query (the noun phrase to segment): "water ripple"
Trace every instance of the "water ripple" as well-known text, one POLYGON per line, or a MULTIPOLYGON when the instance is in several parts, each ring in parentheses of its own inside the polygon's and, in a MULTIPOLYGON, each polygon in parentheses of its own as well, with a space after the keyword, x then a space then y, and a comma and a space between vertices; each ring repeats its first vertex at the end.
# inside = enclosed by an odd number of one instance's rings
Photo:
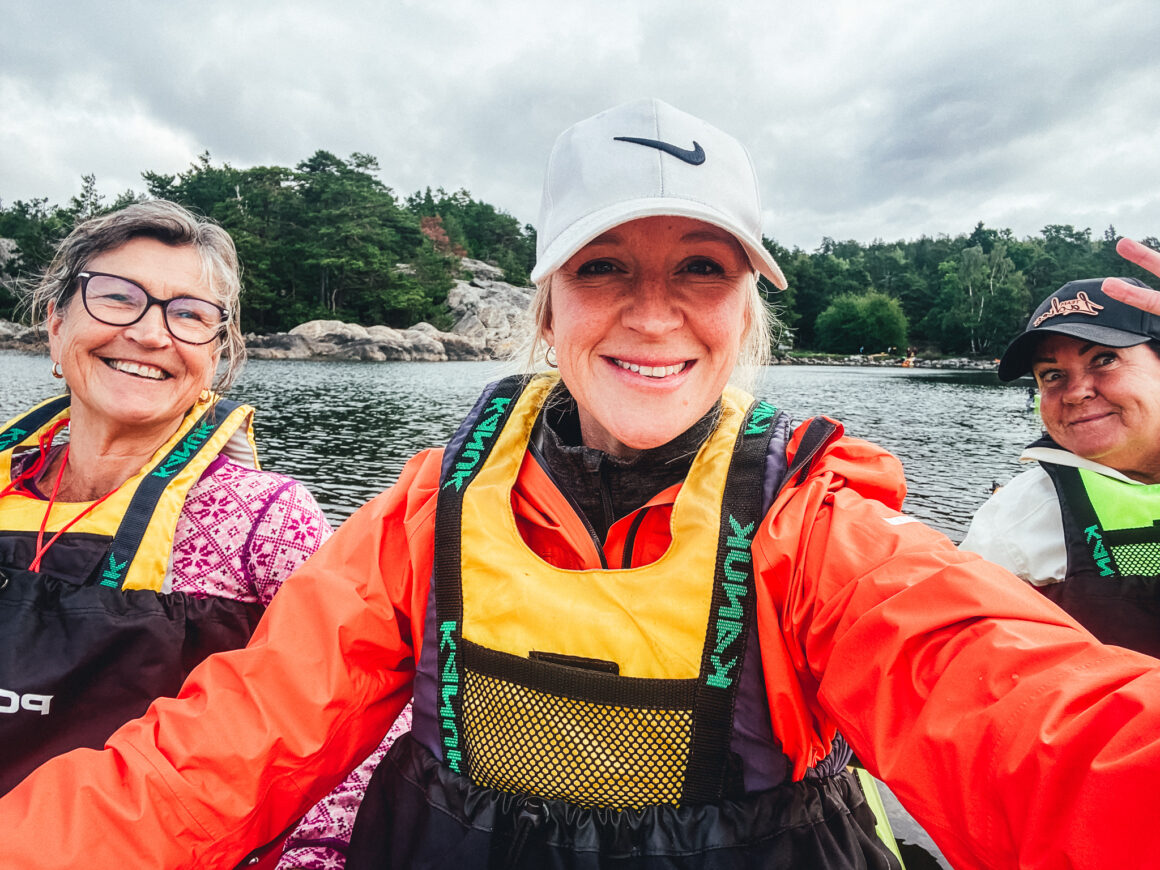
MULTIPOLYGON (((306 482, 335 524, 396 480, 407 459, 422 448, 443 445, 485 384, 505 373, 498 365, 487 363, 372 363, 252 361, 230 396, 258 407, 255 425, 263 466, 306 482)), ((821 412, 842 421, 850 435, 878 442, 904 460, 909 490, 907 510, 956 540, 961 539, 971 515, 993 488, 1019 471, 1018 451, 1039 434, 1038 418, 1024 409, 1027 384, 1001 385, 993 373, 846 367, 771 366, 762 373, 758 392, 799 419, 821 412)), ((4 373, 0 395, 0 419, 6 419, 60 389, 50 376, 48 358, 0 351, 0 368, 4 373)))

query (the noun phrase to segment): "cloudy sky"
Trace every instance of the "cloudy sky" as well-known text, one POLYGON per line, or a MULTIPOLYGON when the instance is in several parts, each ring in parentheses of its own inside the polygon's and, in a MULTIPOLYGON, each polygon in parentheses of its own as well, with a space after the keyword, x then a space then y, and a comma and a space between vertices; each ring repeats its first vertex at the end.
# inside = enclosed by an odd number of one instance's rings
POLYGON ((1160 235, 1160 3, 1155 0, 878 0, 692 2, 688 0, 529 2, 446 0, 121 2, 0 0, 0 204, 39 197, 63 205, 92 173, 105 197, 144 188, 141 171, 179 172, 203 151, 234 166, 294 165, 321 148, 345 157, 358 150, 378 157, 383 181, 401 195, 431 186, 464 189, 527 222, 535 222, 543 164, 555 135, 573 122, 626 100, 656 95, 732 133, 750 148, 762 177, 766 235, 811 251, 825 236, 866 242, 968 232, 979 220, 1027 237, 1052 222, 1135 236, 1160 235))

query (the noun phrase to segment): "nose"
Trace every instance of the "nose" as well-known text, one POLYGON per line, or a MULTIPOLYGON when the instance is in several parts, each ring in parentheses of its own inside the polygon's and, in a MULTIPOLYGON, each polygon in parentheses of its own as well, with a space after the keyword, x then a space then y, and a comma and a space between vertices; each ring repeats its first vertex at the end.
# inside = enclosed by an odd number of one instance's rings
POLYGON ((141 345, 149 347, 164 347, 172 340, 164 318, 164 312, 160 304, 150 303, 141 318, 134 323, 124 327, 127 336, 141 345))
POLYGON ((1091 398, 1095 395, 1094 378, 1084 370, 1069 376, 1067 379, 1062 398, 1065 403, 1077 404, 1091 398))
POLYGON ((622 314, 622 321, 624 325, 638 332, 648 334, 662 334, 680 327, 684 322, 685 314, 676 293, 662 276, 642 276, 632 287, 631 294, 622 314))

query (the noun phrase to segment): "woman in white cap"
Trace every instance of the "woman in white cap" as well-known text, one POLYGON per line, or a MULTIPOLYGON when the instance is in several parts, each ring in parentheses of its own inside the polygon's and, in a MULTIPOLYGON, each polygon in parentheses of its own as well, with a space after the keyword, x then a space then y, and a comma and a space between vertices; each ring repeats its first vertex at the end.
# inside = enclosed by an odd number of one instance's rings
POLYGON ((873 818, 846 767, 851 749, 902 798, 957 867, 1143 866, 1160 844, 1145 772, 1160 767, 1160 662, 1101 644, 1044 597, 899 511, 906 484, 896 459, 822 418, 795 427, 780 410, 727 384, 740 365, 761 362, 769 346, 756 275, 784 287, 783 275, 762 245, 756 178, 745 150, 726 134, 657 100, 615 107, 564 132, 551 155, 540 223, 535 319, 552 372, 504 380, 487 389, 446 449, 418 454, 393 487, 354 515, 278 596, 247 650, 212 658, 191 676, 177 701, 162 702, 111 738, 105 752, 69 755, 43 767, 0 803, 6 868, 143 866, 225 868, 269 840, 373 748, 413 691, 414 733, 396 742, 374 778, 356 825, 347 867, 885 868, 898 865, 873 832, 873 818))
MULTIPOLYGON (((1159 656, 1160 647, 1160 314, 1144 311, 1105 293, 1104 285, 1128 294, 1156 293, 1135 279, 1091 279, 1067 283, 1044 300, 1032 315, 1024 332, 1008 346, 999 364, 999 378, 1007 382, 1031 373, 1039 389, 1045 434, 1022 453, 1021 460, 1038 463, 998 490, 977 512, 961 546, 1006 567, 1067 610, 1101 640, 1159 656)), ((1123 251, 1144 265, 1159 254, 1128 240, 1120 244, 1123 251)))

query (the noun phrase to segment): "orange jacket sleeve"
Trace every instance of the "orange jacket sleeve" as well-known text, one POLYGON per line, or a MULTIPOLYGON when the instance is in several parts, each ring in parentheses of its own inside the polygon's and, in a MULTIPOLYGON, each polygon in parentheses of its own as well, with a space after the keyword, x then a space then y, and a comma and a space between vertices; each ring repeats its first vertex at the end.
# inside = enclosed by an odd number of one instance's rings
POLYGON ((440 453, 431 451, 410 461, 395 486, 362 508, 285 583, 245 649, 210 657, 190 675, 178 698, 157 700, 143 717, 117 730, 103 751, 77 750, 45 764, 0 801, 0 828, 6 835, 1 852, 6 870, 151 867, 232 868, 251 850, 275 839, 374 749, 409 698, 429 581, 431 514, 440 453))
POLYGON ((871 771, 885 780, 958 868, 1160 867, 1160 828, 1155 823, 1154 793, 1160 769, 1160 662, 1119 648, 1102 646, 1058 608, 1006 571, 956 549, 945 537, 899 512, 889 479, 901 490, 901 470, 883 450, 850 438, 833 443, 807 481, 781 496, 755 543, 762 639, 776 631, 803 688, 806 703, 823 735, 839 729, 871 771))

